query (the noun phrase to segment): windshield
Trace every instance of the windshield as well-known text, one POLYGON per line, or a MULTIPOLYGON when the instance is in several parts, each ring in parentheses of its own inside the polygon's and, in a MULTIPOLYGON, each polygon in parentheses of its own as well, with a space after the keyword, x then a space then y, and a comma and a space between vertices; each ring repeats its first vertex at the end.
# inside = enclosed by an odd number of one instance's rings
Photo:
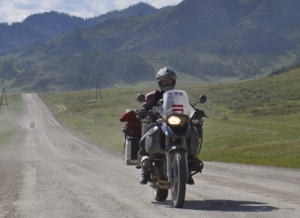
POLYGON ((195 112, 194 108, 190 105, 188 96, 186 92, 182 90, 171 90, 166 92, 165 92, 163 96, 163 103, 162 107, 159 108, 159 112, 162 116, 165 119, 172 114, 183 114, 187 115, 191 118, 195 112))

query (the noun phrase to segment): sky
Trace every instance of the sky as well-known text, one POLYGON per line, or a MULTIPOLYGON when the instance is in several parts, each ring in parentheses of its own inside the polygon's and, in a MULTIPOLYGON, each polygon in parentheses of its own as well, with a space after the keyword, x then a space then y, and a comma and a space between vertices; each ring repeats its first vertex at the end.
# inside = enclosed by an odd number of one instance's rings
POLYGON ((175 5, 179 4, 183 0, 0 0, 0 23, 6 23, 10 24, 14 22, 21 22, 27 17, 33 14, 42 13, 52 11, 62 12, 83 18, 87 18, 94 17, 104 14, 110 11, 124 9, 130 6, 138 3, 143 2, 158 8, 171 5, 175 5))

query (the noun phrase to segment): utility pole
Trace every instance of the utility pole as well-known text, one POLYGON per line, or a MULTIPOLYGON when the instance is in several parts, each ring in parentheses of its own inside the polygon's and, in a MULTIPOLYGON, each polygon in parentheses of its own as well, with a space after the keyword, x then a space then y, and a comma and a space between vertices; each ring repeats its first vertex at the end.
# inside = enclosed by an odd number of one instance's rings
POLYGON ((253 78, 255 81, 256 72, 256 68, 253 64, 253 78))
POLYGON ((2 105, 3 105, 7 105, 7 109, 9 109, 8 104, 7 98, 6 95, 5 88, 3 88, 0 102, 0 109, 2 105), (3 101, 3 97, 5 97, 5 99, 6 103, 4 104, 3 101))
POLYGON ((99 96, 101 100, 102 104, 104 104, 103 101, 101 93, 101 91, 98 78, 96 80, 96 102, 98 98, 98 94, 99 92, 99 96))

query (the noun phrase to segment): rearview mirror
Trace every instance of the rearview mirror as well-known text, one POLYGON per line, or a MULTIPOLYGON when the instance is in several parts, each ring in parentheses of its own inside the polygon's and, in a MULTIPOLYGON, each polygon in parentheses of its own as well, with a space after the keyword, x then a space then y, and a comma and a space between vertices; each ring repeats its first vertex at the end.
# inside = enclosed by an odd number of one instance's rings
POLYGON ((205 95, 201 95, 199 98, 199 103, 203 104, 204 103, 207 101, 207 97, 205 95))
POLYGON ((145 95, 143 94, 138 94, 137 97, 138 102, 142 103, 145 102, 145 95))

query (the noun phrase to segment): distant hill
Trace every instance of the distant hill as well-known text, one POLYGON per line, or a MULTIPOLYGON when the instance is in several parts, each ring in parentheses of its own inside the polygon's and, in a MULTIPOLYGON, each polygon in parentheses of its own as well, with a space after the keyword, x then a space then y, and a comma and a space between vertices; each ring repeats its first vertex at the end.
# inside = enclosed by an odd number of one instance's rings
POLYGON ((164 66, 169 66, 179 73, 186 74, 202 81, 216 81, 222 79, 245 79, 250 78, 254 75, 258 77, 267 75, 285 66, 290 66, 300 63, 300 15, 298 11, 300 7, 300 1, 296 0, 233 0, 229 1, 219 0, 185 0, 176 6, 165 8, 154 13, 153 8, 149 7, 150 15, 138 15, 106 20, 86 29, 78 29, 48 41, 33 45, 16 53, 0 57, 0 67, 4 84, 6 84, 11 88, 26 91, 46 91, 84 88, 93 86, 95 78, 99 78, 105 88, 120 83, 134 83, 140 81, 153 80, 155 71, 164 66))
POLYGON ((16 22, 10 25, 3 23, 0 24, 0 55, 3 54, 25 48, 35 43, 39 43, 54 38, 71 31, 76 30, 89 28, 110 19, 131 17, 132 16, 148 16, 159 12, 165 10, 165 8, 157 9, 145 3, 140 3, 123 10, 118 11, 116 10, 93 18, 85 19, 64 13, 54 11, 36 14, 34 14, 28 17, 22 22, 16 22))

